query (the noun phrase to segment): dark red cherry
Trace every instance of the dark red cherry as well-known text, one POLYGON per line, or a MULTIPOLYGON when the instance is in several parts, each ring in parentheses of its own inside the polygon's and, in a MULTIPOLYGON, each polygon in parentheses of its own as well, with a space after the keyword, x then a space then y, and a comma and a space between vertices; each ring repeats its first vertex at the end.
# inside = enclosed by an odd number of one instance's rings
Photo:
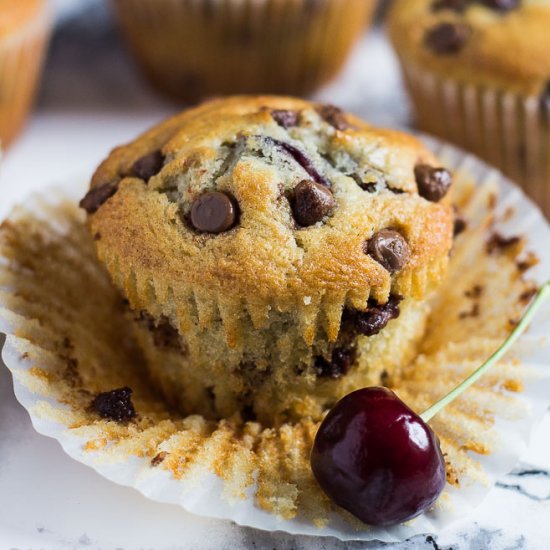
POLYGON ((436 436, 429 426, 391 391, 381 387, 371 387, 355 391, 339 401, 322 422, 316 436, 311 456, 311 467, 318 482, 327 495, 337 504, 364 522, 371 525, 390 525, 407 521, 430 508, 442 491, 446 482, 445 462, 436 436))

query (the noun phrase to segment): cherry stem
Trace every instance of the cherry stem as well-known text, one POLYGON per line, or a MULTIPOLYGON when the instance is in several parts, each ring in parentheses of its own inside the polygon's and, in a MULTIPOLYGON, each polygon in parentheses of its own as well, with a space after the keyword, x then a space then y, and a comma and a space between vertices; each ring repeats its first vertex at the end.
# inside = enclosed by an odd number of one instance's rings
POLYGON ((492 366, 503 356, 525 330, 537 312, 543 304, 550 296, 550 281, 547 281, 539 290, 529 306, 526 310, 521 320, 510 334, 497 350, 477 369, 459 385, 429 408, 419 416, 426 422, 430 420, 439 412, 473 384, 492 366))

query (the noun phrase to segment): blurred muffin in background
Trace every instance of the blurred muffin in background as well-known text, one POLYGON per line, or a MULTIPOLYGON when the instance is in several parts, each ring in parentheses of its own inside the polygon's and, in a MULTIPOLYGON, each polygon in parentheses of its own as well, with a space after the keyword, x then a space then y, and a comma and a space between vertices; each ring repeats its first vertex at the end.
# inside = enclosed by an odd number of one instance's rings
POLYGON ((309 93, 335 76, 372 15, 376 6, 376 0, 111 0, 128 43, 146 76, 160 90, 180 100, 194 102, 209 96, 238 93, 279 93, 301 95, 309 93))
POLYGON ((46 0, 0 0, 0 137, 2 148, 7 147, 20 131, 26 119, 34 97, 43 61, 50 28, 50 19, 46 0))
POLYGON ((417 123, 421 129, 458 144, 488 161, 522 186, 550 218, 550 0, 395 0, 389 13, 389 32, 402 66, 404 76, 415 108, 417 123))

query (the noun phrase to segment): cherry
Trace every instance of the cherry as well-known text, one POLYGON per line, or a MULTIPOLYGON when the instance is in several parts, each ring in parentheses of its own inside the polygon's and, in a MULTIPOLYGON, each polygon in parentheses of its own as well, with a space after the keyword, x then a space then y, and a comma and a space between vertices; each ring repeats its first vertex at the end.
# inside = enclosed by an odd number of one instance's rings
POLYGON ((371 387, 358 390, 342 398, 323 421, 316 436, 311 457, 312 470, 323 490, 338 504, 366 523, 373 525, 389 525, 405 521, 420 514, 434 503, 444 488, 446 480, 445 462, 436 436, 429 426, 391 391, 382 387, 371 387))
POLYGON ((446 477, 445 463, 437 437, 427 423, 436 414, 475 382, 502 357, 526 328, 544 301, 550 297, 550 282, 546 282, 540 289, 517 326, 502 344, 484 363, 453 390, 420 415, 416 414, 390 390, 382 387, 362 388, 342 398, 323 420, 316 435, 310 459, 313 473, 322 489, 337 504, 370 525, 390 525, 403 522, 418 516, 432 506, 444 488, 446 477))

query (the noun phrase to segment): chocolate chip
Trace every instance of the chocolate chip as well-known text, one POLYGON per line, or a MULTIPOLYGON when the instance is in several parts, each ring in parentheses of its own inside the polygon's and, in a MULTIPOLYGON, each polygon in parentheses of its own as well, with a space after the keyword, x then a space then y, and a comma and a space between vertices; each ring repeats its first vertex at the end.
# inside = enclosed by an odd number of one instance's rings
POLYGON ((103 418, 120 422, 128 421, 134 418, 136 414, 133 404, 131 400, 132 390, 128 387, 121 388, 98 394, 92 402, 93 409, 103 418))
POLYGON ((202 232, 217 234, 228 230, 236 224, 238 212, 238 208, 232 199, 224 193, 216 191, 202 193, 192 204, 191 211, 191 222, 195 229, 202 232))
POLYGON ((392 274, 401 270, 406 263, 410 255, 410 248, 406 240, 399 232, 389 229, 385 229, 375 234, 364 244, 364 252, 370 256, 392 274))
POLYGON ((318 377, 337 379, 346 374, 349 370, 355 361, 356 353, 355 347, 338 347, 333 350, 330 361, 321 356, 315 358, 314 366, 318 377))
POLYGON ((297 126, 298 122, 298 112, 291 110, 272 110, 271 115, 272 117, 278 125, 284 128, 288 128, 297 126))
POLYGON ((340 131, 344 131, 352 127, 347 120, 345 115, 341 109, 333 105, 325 104, 326 105, 321 105, 315 108, 319 114, 325 121, 336 129, 340 131))
POLYGON ((91 188, 82 200, 80 201, 79 206, 85 210, 89 214, 95 213, 105 202, 117 192, 118 188, 118 182, 111 182, 91 188))
POLYGON ((306 227, 313 225, 332 213, 335 207, 336 203, 331 191, 322 185, 310 180, 304 180, 295 187, 291 203, 293 215, 299 226, 306 227))
POLYGON ((445 22, 437 25, 427 30, 424 39, 424 44, 436 54, 441 55, 448 55, 458 53, 464 46, 471 32, 470 26, 462 23, 453 23, 445 22))
POLYGON ((419 164, 414 167, 414 172, 419 194, 422 197, 433 202, 437 202, 443 198, 447 193, 452 184, 452 177, 449 171, 443 168, 439 168, 424 164, 419 164))
POLYGON ((521 0, 482 0, 483 4, 492 9, 497 11, 504 12, 510 11, 516 9, 520 6, 521 0))
POLYGON ((292 157, 314 181, 328 187, 331 186, 330 182, 321 174, 317 170, 310 158, 305 155, 300 149, 289 143, 278 140, 267 135, 263 140, 267 143, 282 149, 292 157))
POLYGON ((387 325, 390 320, 398 318, 400 314, 399 304, 404 299, 400 296, 390 296, 387 302, 381 305, 377 304, 371 304, 365 312, 356 311, 351 313, 347 313, 348 318, 351 314, 352 321, 355 328, 358 332, 366 336, 372 336, 377 334, 387 325))
POLYGON ((432 5, 432 11, 436 12, 447 9, 460 13, 464 12, 471 0, 436 0, 432 5))
POLYGON ((162 168, 165 160, 164 156, 160 150, 156 150, 142 157, 135 161, 132 167, 132 173, 139 178, 148 181, 153 176, 157 174, 162 168))

